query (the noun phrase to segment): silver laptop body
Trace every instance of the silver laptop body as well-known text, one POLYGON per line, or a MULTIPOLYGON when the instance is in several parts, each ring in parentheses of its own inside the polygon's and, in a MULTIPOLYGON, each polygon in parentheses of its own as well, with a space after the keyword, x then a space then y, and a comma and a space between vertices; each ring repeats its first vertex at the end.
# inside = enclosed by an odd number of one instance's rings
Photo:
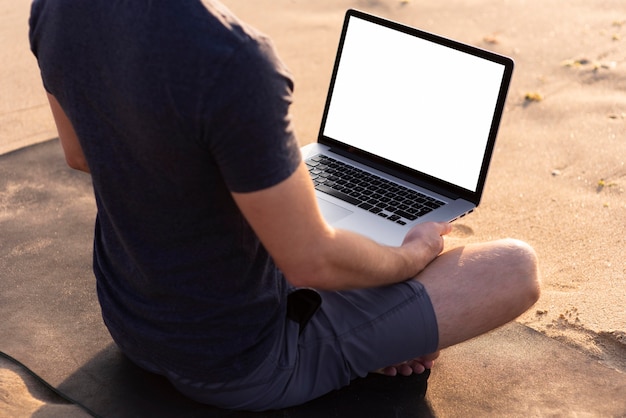
POLYGON ((410 228, 417 223, 429 221, 453 221, 473 211, 480 202, 514 64, 510 58, 354 10, 347 10, 317 142, 302 148, 303 157, 307 163, 323 215, 333 226, 358 232, 384 244, 399 245, 410 228))

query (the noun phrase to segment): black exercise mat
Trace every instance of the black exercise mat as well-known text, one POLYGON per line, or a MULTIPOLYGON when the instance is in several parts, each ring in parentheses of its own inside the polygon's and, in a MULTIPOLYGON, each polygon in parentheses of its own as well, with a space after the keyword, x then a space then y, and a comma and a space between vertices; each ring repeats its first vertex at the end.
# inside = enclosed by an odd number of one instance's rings
MULTIPOLYGON (((140 370, 125 359, 113 344, 102 322, 95 294, 95 282, 91 270, 92 233, 95 210, 89 176, 66 168, 58 141, 51 141, 0 156, 0 335, 0 350, 16 358, 65 394, 105 417, 329 417, 349 417, 490 416, 494 417, 563 416, 626 416, 626 373, 605 367, 594 359, 526 327, 516 323, 444 351, 428 381, 426 401, 420 400, 426 387, 423 377, 395 378, 375 376, 355 382, 349 387, 299 407, 263 414, 229 412, 197 404, 178 395, 163 379, 140 370)), ((42 409, 40 416, 52 416, 42 409)))
POLYGON ((155 417, 186 416, 236 417, 245 416, 291 417, 395 416, 412 417, 431 415, 428 405, 422 401, 426 388, 426 375, 406 378, 390 378, 376 375, 355 381, 351 386, 299 407, 259 414, 224 411, 191 401, 178 394, 166 380, 137 368, 121 354, 112 341, 102 322, 95 292, 95 280, 91 271, 93 226, 95 215, 95 208, 89 176, 67 168, 58 140, 53 140, 0 156, 0 316, 0 350, 17 359, 57 389, 101 416, 112 417, 148 416, 155 417))

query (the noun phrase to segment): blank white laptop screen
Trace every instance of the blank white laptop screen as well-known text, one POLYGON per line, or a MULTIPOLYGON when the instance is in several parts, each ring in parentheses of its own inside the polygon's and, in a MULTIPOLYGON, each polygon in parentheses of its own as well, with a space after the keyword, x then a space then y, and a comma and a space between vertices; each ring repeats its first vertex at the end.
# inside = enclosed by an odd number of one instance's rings
POLYGON ((329 107, 323 135, 474 192, 477 185, 505 67, 500 64, 353 17, 348 27, 329 107))

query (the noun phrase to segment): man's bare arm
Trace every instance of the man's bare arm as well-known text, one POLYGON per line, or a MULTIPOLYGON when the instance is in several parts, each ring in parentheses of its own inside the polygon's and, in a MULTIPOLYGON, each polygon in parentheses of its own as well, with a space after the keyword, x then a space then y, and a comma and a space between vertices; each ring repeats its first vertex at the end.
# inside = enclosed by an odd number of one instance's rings
POLYGON ((301 163, 300 167, 288 179, 270 188, 250 193, 233 193, 234 198, 246 218, 289 281, 296 286, 332 290, 381 286, 403 281, 416 275, 440 253, 443 247, 442 235, 449 233, 449 225, 431 223, 422 225, 412 230, 401 247, 384 246, 360 235, 333 228, 325 222, 318 208, 312 183, 305 165, 301 163))
POLYGON ((85 158, 83 151, 71 122, 55 97, 48 93, 47 94, 53 116, 56 124, 59 137, 65 156, 67 164, 72 168, 89 173, 90 171, 85 158))

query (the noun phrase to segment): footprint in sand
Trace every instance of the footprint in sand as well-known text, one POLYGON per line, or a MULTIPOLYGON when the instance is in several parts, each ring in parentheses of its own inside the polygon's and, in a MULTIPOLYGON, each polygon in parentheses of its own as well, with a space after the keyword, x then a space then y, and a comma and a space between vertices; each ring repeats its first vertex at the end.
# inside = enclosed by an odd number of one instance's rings
POLYGON ((466 225, 462 224, 453 224, 452 231, 450 234, 451 237, 460 238, 466 238, 471 236, 475 234, 472 228, 466 225))

